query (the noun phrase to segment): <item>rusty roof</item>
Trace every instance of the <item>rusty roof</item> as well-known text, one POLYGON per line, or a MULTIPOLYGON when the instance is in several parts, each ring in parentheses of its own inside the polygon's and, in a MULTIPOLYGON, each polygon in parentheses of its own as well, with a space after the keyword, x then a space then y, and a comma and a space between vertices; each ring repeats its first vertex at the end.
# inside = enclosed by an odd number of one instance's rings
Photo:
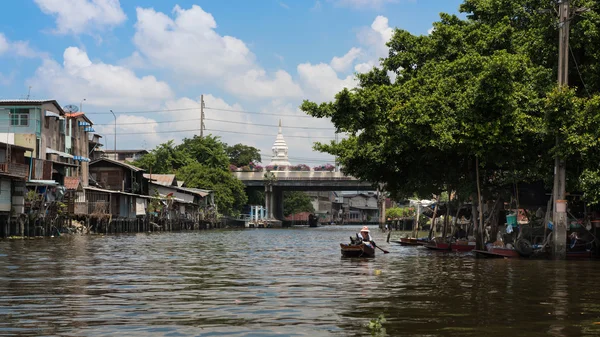
POLYGON ((143 174, 144 178, 147 178, 151 180, 151 182, 159 185, 168 186, 177 186, 176 182, 176 178, 175 174, 143 174))
POLYGON ((133 165, 122 162, 107 158, 103 157, 93 161, 89 164, 91 166, 97 163, 102 161, 106 162, 129 169, 135 172, 144 171, 144 169, 137 167, 133 165))
POLYGON ((67 190, 78 190, 81 182, 79 177, 64 177, 64 185, 67 190))

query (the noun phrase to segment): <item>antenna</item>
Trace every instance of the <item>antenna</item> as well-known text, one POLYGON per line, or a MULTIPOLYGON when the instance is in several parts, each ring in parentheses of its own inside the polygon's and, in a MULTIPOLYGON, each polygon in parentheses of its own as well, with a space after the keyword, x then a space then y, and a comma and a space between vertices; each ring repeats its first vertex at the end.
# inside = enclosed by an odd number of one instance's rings
POLYGON ((29 100, 30 98, 30 94, 32 86, 30 86, 28 87, 28 91, 27 98, 25 99, 29 100))

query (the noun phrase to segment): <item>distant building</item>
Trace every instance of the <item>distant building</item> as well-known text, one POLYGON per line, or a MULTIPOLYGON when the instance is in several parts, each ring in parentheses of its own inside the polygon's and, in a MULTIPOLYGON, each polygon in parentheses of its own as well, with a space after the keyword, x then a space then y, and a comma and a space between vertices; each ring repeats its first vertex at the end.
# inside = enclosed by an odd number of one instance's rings
POLYGON ((104 152, 105 157, 114 160, 124 162, 126 161, 131 162, 135 161, 139 159, 144 155, 150 153, 146 150, 111 150, 105 149, 104 152))
POLYGON ((344 199, 343 204, 343 211, 346 222, 372 222, 378 221, 379 217, 378 199, 376 193, 372 192, 364 192, 366 193, 346 194, 342 195, 344 199))

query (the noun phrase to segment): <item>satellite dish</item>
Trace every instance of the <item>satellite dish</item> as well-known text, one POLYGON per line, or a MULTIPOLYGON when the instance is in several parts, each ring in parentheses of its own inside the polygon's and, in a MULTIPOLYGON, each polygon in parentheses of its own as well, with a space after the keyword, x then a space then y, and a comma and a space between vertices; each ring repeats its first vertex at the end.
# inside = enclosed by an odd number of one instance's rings
POLYGON ((70 104, 71 105, 67 105, 62 109, 69 113, 74 113, 79 111, 79 110, 78 106, 70 104))

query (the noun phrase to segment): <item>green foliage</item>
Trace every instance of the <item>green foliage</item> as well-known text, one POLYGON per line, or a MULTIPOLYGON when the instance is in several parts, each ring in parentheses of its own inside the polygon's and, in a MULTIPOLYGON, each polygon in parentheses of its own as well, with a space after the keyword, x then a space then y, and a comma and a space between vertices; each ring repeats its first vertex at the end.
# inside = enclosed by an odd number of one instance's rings
POLYGON ((249 163, 254 162, 258 163, 261 162, 261 156, 258 148, 253 147, 242 144, 236 144, 232 146, 226 146, 226 152, 229 158, 229 163, 238 167, 249 165, 249 163))
MULTIPOLYGON (((465 0, 460 9, 468 18, 462 19, 455 15, 441 14, 439 22, 434 23, 435 31, 429 35, 415 35, 398 29, 389 43, 389 56, 381 61, 382 68, 358 76, 359 86, 352 90, 344 89, 335 96, 333 101, 320 104, 306 101, 300 106, 303 111, 317 118, 330 118, 338 132, 349 134, 342 142, 316 143, 315 149, 338 157, 344 172, 373 183, 382 184, 396 198, 416 195, 429 197, 453 189, 464 202, 475 193, 475 163, 477 158, 484 197, 510 191, 513 183, 540 180, 552 183, 554 155, 567 155, 569 190, 581 189, 590 198, 600 176, 596 167, 600 161, 600 97, 600 44, 596 43, 600 37, 600 3, 590 0, 573 1, 572 5, 593 9, 572 19, 571 45, 579 70, 572 61, 569 81, 575 90, 556 90, 558 36, 554 2, 534 0, 465 0), (393 84, 387 76, 387 70, 398 75, 393 84), (557 135, 563 142, 559 148, 554 148, 557 135)), ((599 196, 591 198, 600 202, 599 196)))
POLYGON ((226 150, 227 145, 221 142, 217 136, 208 135, 203 137, 195 136, 191 138, 185 138, 180 145, 177 146, 178 150, 184 152, 190 156, 192 160, 194 160, 198 163, 212 168, 229 169, 229 159, 226 150))
POLYGON ((219 212, 223 214, 237 214, 241 208, 247 201, 247 197, 245 193, 243 183, 233 176, 227 169, 209 166, 198 162, 193 162, 181 168, 177 173, 177 179, 186 181, 186 186, 193 188, 200 188, 213 190, 215 195, 215 203, 217 204, 219 212))
POLYGON ((173 140, 170 140, 165 143, 159 145, 149 153, 143 156, 139 160, 135 161, 133 165, 144 169, 148 172, 151 172, 157 174, 169 174, 174 172, 183 166, 187 165, 191 160, 187 153, 180 148, 181 145, 175 146, 173 140))
POLYGON ((415 215, 416 213, 414 208, 412 207, 392 207, 394 208, 390 208, 386 209, 386 218, 389 218, 393 220, 398 219, 405 217, 411 217, 415 215))
POLYGON ((283 198, 283 210, 285 216, 302 212, 311 212, 311 213, 315 211, 310 198, 306 193, 299 191, 284 191, 283 198))
POLYGON ((382 314, 375 319, 370 320, 367 326, 372 336, 386 336, 386 330, 383 326, 386 322, 385 316, 382 314))
MULTIPOLYGON (((236 214, 245 203, 247 199, 244 189, 244 185, 229 173, 229 158, 226 151, 228 147, 217 136, 208 135, 202 138, 197 136, 184 139, 181 144, 175 146, 173 140, 161 144, 133 164, 155 174, 176 174, 177 179, 185 181, 188 187, 213 190, 215 194, 215 202, 221 214, 236 214)), ((155 210, 160 210, 158 203, 155 210)))

